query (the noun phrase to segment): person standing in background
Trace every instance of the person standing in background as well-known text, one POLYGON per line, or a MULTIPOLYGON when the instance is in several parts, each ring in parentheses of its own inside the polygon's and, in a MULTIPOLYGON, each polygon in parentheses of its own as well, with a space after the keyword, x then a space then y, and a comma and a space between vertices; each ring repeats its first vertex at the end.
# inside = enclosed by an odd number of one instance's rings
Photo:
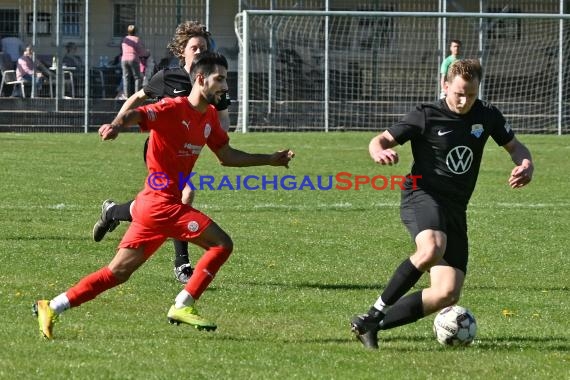
POLYGON ((127 31, 127 36, 124 37, 121 45, 122 53, 121 63, 123 82, 124 94, 128 97, 140 90, 141 82, 140 57, 146 55, 146 50, 140 38, 136 34, 136 29, 135 25, 129 25, 127 31), (134 82, 134 92, 131 88, 131 77, 134 82))
POLYGON ((151 53, 149 49, 146 49, 145 55, 140 57, 140 68, 142 79, 142 86, 143 88, 148 85, 149 81, 153 75, 155 64, 154 60, 151 53))
POLYGON ((441 65, 440 70, 440 88, 441 90, 440 95, 440 99, 445 98, 446 94, 444 90, 445 86, 445 82, 448 70, 450 65, 455 61, 461 57, 461 52, 460 52, 462 44, 460 40, 456 39, 451 40, 449 49, 451 54, 445 58, 441 65))

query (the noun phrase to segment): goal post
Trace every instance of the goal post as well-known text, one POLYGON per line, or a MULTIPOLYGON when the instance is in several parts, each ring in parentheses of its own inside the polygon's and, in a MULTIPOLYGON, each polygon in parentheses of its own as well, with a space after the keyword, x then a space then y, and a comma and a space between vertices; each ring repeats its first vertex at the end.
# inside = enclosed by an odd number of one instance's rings
POLYGON ((462 57, 481 59, 484 75, 480 91, 481 98, 489 101, 501 109, 516 131, 528 133, 568 133, 570 114, 570 62, 569 58, 570 31, 567 14, 398 12, 283 11, 247 10, 236 15, 235 27, 240 47, 238 62, 238 130, 243 132, 268 130, 297 131, 382 130, 398 120, 418 103, 436 101, 440 92, 439 69, 443 59, 447 54, 450 39, 462 40, 462 57))

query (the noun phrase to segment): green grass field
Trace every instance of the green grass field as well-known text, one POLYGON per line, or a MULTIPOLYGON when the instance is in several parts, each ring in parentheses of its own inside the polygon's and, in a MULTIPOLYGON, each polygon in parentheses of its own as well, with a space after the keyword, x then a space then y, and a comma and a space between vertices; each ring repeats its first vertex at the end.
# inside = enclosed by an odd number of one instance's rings
MULTIPOLYGON (((469 208, 471 258, 468 275, 460 304, 471 309, 477 318, 479 330, 476 342, 466 349, 450 349, 440 346, 431 334, 433 315, 404 327, 380 333, 380 351, 367 351, 350 335, 348 320, 353 314, 366 311, 382 289, 394 269, 414 248, 399 218, 398 191, 376 191, 368 187, 358 191, 208 190, 198 192, 194 206, 206 212, 234 238, 235 251, 199 302, 201 313, 217 322, 218 331, 210 333, 167 323, 166 313, 182 286, 172 276, 172 246, 169 241, 126 283, 79 307, 63 314, 55 328, 55 341, 41 340, 30 306, 38 298, 53 298, 85 275, 107 264, 128 224, 123 224, 100 243, 93 243, 90 233, 104 199, 129 200, 143 186, 145 171, 141 153, 145 134, 123 134, 114 142, 101 142, 95 134, 1 134, 0 157, 4 168, 0 198, 0 341, 0 379, 182 379, 570 379, 570 294, 568 240, 570 228, 570 140, 568 136, 518 136, 533 152, 536 167, 534 183, 523 189, 509 190, 506 181, 513 166, 506 152, 490 141, 487 147, 478 185, 469 208)), ((197 173, 217 176, 264 175, 327 176, 343 171, 364 175, 406 174, 410 164, 409 145, 400 147, 401 163, 393 167, 377 167, 368 157, 367 148, 371 133, 258 133, 232 136, 233 146, 247 151, 266 152, 290 146, 298 154, 290 168, 223 168, 209 151, 205 150, 196 167, 197 173)), ((195 261, 200 252, 192 247, 191 256, 195 261)), ((417 287, 427 285, 424 277, 417 287)))

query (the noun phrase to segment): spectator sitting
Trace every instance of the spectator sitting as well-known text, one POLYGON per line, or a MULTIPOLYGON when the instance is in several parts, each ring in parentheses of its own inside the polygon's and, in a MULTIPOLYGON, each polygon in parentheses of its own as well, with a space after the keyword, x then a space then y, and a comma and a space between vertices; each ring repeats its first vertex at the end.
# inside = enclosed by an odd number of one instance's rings
POLYGON ((72 67, 82 67, 83 65, 82 60, 80 56, 76 54, 77 50, 77 46, 74 42, 70 42, 66 44, 66 53, 63 57, 62 60, 63 66, 72 67))
MULTIPOLYGON (((48 78, 51 74, 42 62, 36 59, 34 62, 32 58, 33 54, 33 49, 31 45, 28 45, 24 50, 23 55, 17 60, 16 73, 17 80, 22 80, 26 82, 32 82, 35 74, 36 80, 36 91, 39 91, 45 78, 48 78)), ((19 86, 15 86, 12 96, 21 96, 19 86)))

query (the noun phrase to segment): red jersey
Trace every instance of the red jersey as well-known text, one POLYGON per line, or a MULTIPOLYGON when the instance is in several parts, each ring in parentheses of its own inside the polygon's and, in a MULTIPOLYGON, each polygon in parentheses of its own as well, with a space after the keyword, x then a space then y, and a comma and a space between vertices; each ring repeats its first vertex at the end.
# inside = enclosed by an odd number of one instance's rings
POLYGON ((214 152, 229 142, 229 136, 221 127, 216 109, 213 105, 209 105, 205 113, 201 113, 193 108, 190 104, 187 97, 178 97, 176 98, 164 98, 158 102, 137 108, 141 113, 143 119, 140 123, 141 130, 150 132, 150 139, 146 158, 146 162, 149 173, 145 182, 145 188, 139 195, 153 198, 162 197, 179 204, 181 197, 181 192, 185 185, 184 181, 191 172, 196 161, 204 145, 208 146, 214 152))

